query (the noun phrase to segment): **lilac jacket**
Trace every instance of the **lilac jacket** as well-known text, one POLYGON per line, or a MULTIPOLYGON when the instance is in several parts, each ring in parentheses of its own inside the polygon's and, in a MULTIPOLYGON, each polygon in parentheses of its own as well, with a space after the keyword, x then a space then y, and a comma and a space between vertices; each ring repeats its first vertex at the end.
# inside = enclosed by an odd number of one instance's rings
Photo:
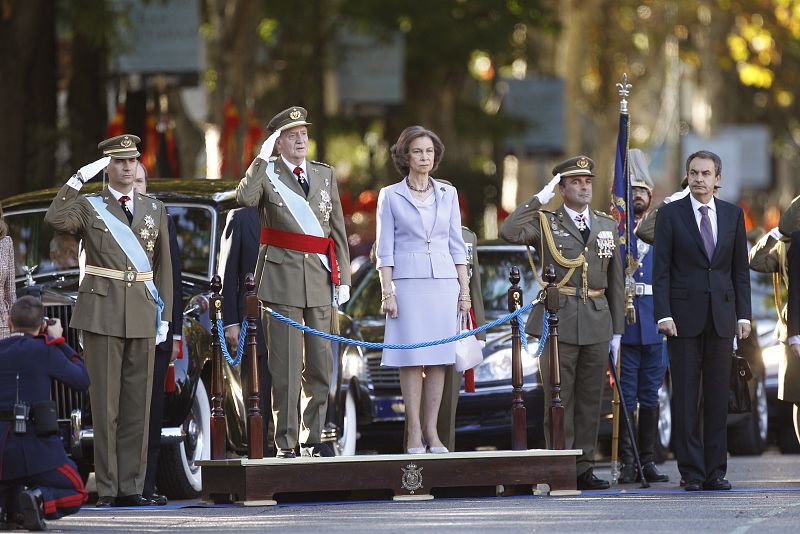
POLYGON ((455 264, 467 264, 467 248, 462 236, 460 210, 456 191, 454 187, 432 180, 436 199, 436 215, 429 244, 420 213, 413 201, 407 183, 403 180, 395 184, 385 187, 380 191, 377 206, 376 254, 377 258, 376 268, 393 267, 393 279, 408 278, 457 278, 455 264))

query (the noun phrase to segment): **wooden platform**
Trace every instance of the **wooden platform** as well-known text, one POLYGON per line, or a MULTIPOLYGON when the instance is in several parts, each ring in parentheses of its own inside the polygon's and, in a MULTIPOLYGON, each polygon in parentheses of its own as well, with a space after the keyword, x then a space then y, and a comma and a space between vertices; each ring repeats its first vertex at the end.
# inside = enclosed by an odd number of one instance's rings
POLYGON ((210 503, 238 503, 246 505, 262 505, 307 498, 317 493, 321 499, 342 500, 356 497, 360 498, 431 499, 433 491, 451 488, 503 488, 506 494, 531 494, 538 484, 547 484, 551 495, 576 494, 576 460, 581 450, 528 450, 522 451, 462 452, 439 455, 427 454, 371 455, 328 458, 264 459, 259 460, 237 459, 201 461, 203 484, 203 500, 210 503))

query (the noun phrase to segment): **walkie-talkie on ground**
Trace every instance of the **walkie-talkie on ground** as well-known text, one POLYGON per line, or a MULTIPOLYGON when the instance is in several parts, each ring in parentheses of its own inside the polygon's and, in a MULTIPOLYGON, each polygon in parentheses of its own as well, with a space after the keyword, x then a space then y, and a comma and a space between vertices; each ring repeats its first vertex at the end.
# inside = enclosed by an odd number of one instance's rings
POLYGON ((14 405, 15 434, 25 434, 27 431, 27 423, 30 407, 26 404, 19 401, 19 373, 16 374, 16 401, 14 405))

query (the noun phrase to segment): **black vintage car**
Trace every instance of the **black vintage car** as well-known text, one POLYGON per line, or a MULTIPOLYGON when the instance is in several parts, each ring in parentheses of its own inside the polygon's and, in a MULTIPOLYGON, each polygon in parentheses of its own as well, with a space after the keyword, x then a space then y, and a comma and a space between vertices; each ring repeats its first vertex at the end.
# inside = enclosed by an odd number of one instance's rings
MULTIPOLYGON (((176 225, 183 276, 184 319, 183 326, 183 355, 175 363, 175 392, 165 393, 165 407, 157 483, 160 491, 171 498, 190 498, 199 495, 202 483, 201 468, 194 462, 210 457, 210 320, 208 312, 211 279, 216 272, 220 239, 229 210, 236 208, 235 189, 237 182, 202 180, 154 180, 148 182, 148 193, 163 201, 176 225)), ((44 214, 58 189, 48 189, 3 199, 4 214, 14 243, 18 294, 35 294, 42 297, 48 316, 61 319, 68 342, 80 352, 80 332, 67 328, 77 295, 79 273, 76 237, 56 233, 43 222, 44 214)), ((91 421, 91 405, 87 397, 56 382, 52 395, 57 404, 63 442, 85 477, 91 472, 93 435, 91 421)), ((246 412, 239 370, 225 363, 224 372, 228 450, 235 454, 246 454, 246 412)), ((341 431, 345 418, 339 407, 347 406, 338 393, 338 381, 334 380, 325 439, 333 443, 336 452, 354 451, 354 434, 341 431)), ((342 359, 353 350, 336 345, 332 353, 338 378, 342 359)), ((351 335, 349 318, 341 314, 340 320, 343 336, 351 335)), ((91 182, 83 188, 86 193, 96 192, 101 185, 91 182)))

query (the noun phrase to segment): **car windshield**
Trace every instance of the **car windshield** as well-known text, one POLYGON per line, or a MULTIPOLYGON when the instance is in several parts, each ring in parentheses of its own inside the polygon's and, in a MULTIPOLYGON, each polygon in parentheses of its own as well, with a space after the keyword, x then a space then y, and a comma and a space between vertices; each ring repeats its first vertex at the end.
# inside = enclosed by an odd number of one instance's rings
MULTIPOLYGON (((43 222, 45 209, 5 213, 4 217, 9 227, 9 234, 13 240, 17 278, 24 276, 27 268, 37 266, 34 276, 39 275, 77 270, 79 265, 79 236, 55 232, 51 227, 43 222)), ((215 226, 215 214, 212 207, 201 205, 170 205, 166 207, 172 216, 176 226, 178 244, 181 251, 181 261, 184 274, 195 275, 203 279, 209 279, 214 258, 211 253, 219 237, 212 230, 215 226)))
POLYGON ((24 276, 27 269, 36 266, 35 274, 43 274, 70 271, 78 268, 78 238, 69 234, 57 233, 49 226, 43 223, 45 209, 6 213, 4 217, 9 227, 9 234, 13 240, 15 258, 16 276, 24 276))

